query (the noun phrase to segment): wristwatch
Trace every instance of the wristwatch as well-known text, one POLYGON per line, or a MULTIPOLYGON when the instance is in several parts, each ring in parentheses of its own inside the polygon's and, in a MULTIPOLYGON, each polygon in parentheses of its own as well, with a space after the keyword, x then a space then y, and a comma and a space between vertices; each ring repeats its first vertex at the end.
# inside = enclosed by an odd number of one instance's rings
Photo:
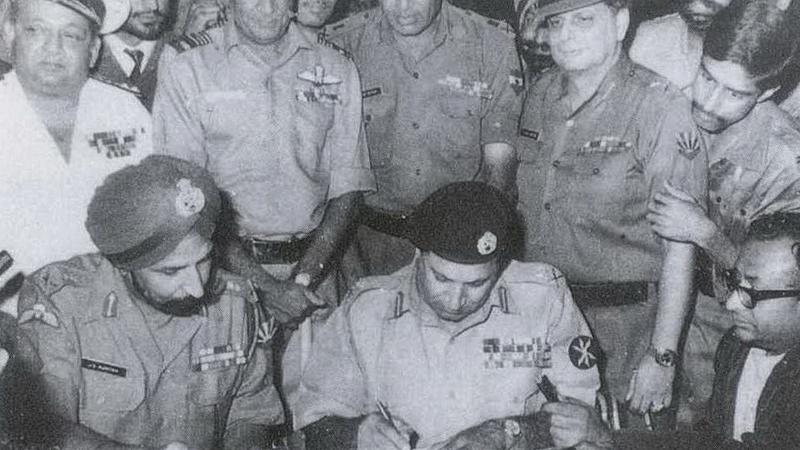
POLYGON ((650 354, 652 355, 656 363, 664 367, 675 367, 677 363, 678 357, 677 353, 674 351, 669 349, 657 348, 651 345, 649 349, 650 354))
POLYGON ((516 420, 508 418, 510 419, 504 419, 503 426, 505 434, 505 448, 509 449, 513 448, 522 431, 519 422, 516 420))

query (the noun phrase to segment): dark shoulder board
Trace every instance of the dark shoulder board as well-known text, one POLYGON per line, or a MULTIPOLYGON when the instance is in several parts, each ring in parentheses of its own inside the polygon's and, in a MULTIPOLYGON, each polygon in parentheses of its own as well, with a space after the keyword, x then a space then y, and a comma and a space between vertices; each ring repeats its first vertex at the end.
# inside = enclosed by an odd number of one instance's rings
POLYGON ((109 85, 133 94, 137 96, 141 96, 143 95, 139 88, 133 85, 111 79, 97 73, 93 73, 90 77, 95 80, 102 83, 109 85))
POLYGON ((319 33, 317 36, 317 44, 326 47, 330 48, 334 50, 346 58, 352 61, 352 55, 348 51, 334 43, 327 40, 325 33, 319 33))
POLYGON ((379 13, 379 8, 374 8, 354 14, 330 25, 326 26, 326 31, 329 36, 337 36, 348 33, 353 30, 364 27, 369 21, 371 17, 376 17, 379 13))
POLYGON ((207 31, 202 31, 194 33, 186 34, 172 37, 167 43, 179 53, 195 48, 210 44, 214 41, 211 36, 207 31))

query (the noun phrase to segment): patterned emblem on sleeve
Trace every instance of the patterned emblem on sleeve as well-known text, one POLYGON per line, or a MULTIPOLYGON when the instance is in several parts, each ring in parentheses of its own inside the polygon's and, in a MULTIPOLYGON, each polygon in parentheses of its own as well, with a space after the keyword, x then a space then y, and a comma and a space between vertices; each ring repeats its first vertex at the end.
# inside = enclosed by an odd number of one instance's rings
POLYGON ((701 150, 699 136, 692 132, 681 132, 678 136, 677 141, 680 154, 690 160, 693 160, 701 150))
POLYGON ((591 337, 582 335, 573 339, 568 347, 568 351, 570 360, 575 367, 582 370, 590 369, 597 365, 601 356, 601 351, 596 341, 591 337))

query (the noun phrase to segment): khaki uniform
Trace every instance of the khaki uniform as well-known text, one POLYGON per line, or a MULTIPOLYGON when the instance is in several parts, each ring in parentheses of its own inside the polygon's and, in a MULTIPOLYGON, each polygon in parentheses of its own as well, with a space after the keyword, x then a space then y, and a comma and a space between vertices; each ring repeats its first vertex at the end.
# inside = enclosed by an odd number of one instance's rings
POLYGON ((624 399, 632 372, 648 345, 657 306, 657 283, 660 277, 663 254, 662 245, 644 217, 652 197, 668 181, 703 202, 706 198, 707 153, 691 118, 689 101, 667 81, 623 56, 610 70, 593 97, 571 114, 564 99, 566 82, 563 73, 556 68, 544 73, 530 89, 523 112, 517 149, 520 164, 518 172, 519 208, 525 223, 525 260, 547 262, 562 270, 571 284, 608 284, 634 282, 646 284, 646 301, 615 307, 594 305, 583 309, 608 358, 605 376, 613 395, 624 399))
POLYGON ((307 235, 321 223, 327 201, 350 192, 373 190, 374 186, 361 124, 361 105, 358 74, 353 63, 334 49, 312 42, 292 23, 280 44, 280 58, 269 66, 239 41, 238 33, 232 21, 222 27, 205 32, 210 38, 208 44, 187 50, 169 63, 160 79, 154 107, 155 143, 157 151, 186 159, 208 169, 221 189, 229 194, 243 234, 274 240, 286 240, 307 235))
POLYGON ((20 296, 19 328, 32 340, 37 351, 30 362, 43 377, 49 398, 59 414, 110 438, 127 444, 159 447, 173 441, 181 441, 193 448, 221 449, 223 435, 247 424, 280 424, 283 420, 281 403, 271 381, 272 367, 268 336, 256 337, 258 322, 250 306, 256 299, 249 285, 242 278, 218 271, 213 294, 217 301, 207 307, 202 316, 175 317, 156 312, 133 293, 128 275, 116 269, 103 257, 93 254, 46 266, 28 280, 20 296))
POLYGON ((458 331, 450 332, 440 325, 440 320, 421 298, 416 286, 416 263, 412 264, 391 275, 363 279, 344 304, 328 320, 320 332, 318 342, 303 374, 295 412, 295 427, 299 429, 326 416, 355 417, 377 412, 377 402, 383 402, 393 415, 408 423, 421 436, 417 448, 427 448, 466 429, 490 419, 532 414, 546 401, 535 385, 541 375, 547 375, 561 394, 593 404, 599 381, 596 365, 599 354, 585 322, 573 301, 562 275, 553 267, 543 264, 512 262, 502 275, 482 308, 459 323, 458 331))

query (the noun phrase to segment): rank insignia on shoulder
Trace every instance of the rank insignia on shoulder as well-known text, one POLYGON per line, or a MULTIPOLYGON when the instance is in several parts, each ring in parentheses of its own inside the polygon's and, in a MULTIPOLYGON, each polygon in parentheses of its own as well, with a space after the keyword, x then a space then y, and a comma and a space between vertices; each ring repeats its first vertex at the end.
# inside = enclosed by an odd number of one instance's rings
POLYGON ((247 360, 245 353, 240 344, 226 344, 200 350, 197 358, 193 358, 193 371, 200 372, 216 369, 229 367, 235 365, 245 364, 247 360))
POLYGON ((88 370, 96 371, 104 373, 123 378, 127 377, 127 369, 123 367, 117 366, 107 363, 91 359, 85 358, 81 358, 81 368, 88 370))
POLYGON ((169 40, 168 44, 180 53, 184 52, 190 49, 210 44, 213 40, 206 30, 198 32, 176 36, 169 40))
POLYGON ((570 360, 574 367, 583 370, 590 369, 597 365, 602 355, 598 342, 590 336, 581 335, 574 338, 569 345, 568 349, 568 353, 570 360))
POLYGON ((698 155, 701 150, 701 146, 699 138, 695 132, 682 132, 678 134, 677 141, 680 154, 690 160, 692 160, 698 155))
POLYGON ((539 141, 540 137, 540 133, 537 131, 525 128, 521 128, 520 131, 520 136, 527 138, 532 139, 535 141, 539 141))
POLYGON ((341 55, 350 60, 352 60, 352 55, 348 51, 334 43, 327 40, 326 35, 324 31, 317 34, 317 43, 325 47, 331 48, 336 51, 341 55))
POLYGON ((98 154, 110 159, 125 157, 130 156, 136 148, 138 137, 146 133, 144 128, 125 130, 116 130, 93 133, 87 137, 90 148, 94 148, 98 154))
POLYGON ((445 78, 437 80, 437 83, 448 88, 451 92, 458 93, 470 96, 479 97, 483 99, 489 100, 493 98, 493 94, 486 83, 479 80, 472 81, 449 75, 448 74, 445 78))
POLYGON ((59 321, 55 314, 47 310, 44 304, 37 303, 32 306, 31 309, 24 311, 20 314, 18 321, 19 324, 23 324, 34 320, 38 320, 45 324, 55 328, 60 328, 59 321))
POLYGON ((524 79, 522 71, 517 69, 513 69, 510 73, 508 78, 509 80, 509 84, 514 92, 518 95, 524 90, 524 79))

